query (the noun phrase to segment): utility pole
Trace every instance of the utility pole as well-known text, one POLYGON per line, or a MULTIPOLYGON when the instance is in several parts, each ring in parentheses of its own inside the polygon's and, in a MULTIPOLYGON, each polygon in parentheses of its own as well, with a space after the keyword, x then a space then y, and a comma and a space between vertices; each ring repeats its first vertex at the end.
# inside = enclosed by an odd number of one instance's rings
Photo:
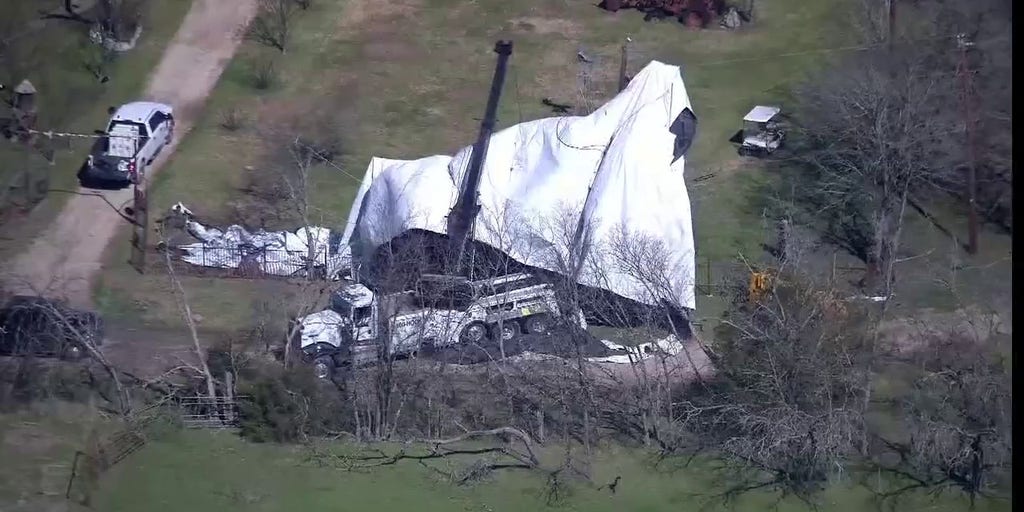
POLYGON ((976 254, 978 247, 978 238, 979 222, 976 201, 977 144, 976 133, 976 111, 974 103, 974 95, 973 72, 970 68, 968 57, 968 49, 975 44, 967 38, 966 34, 957 34, 957 43, 959 50, 959 60, 956 73, 959 79, 961 88, 961 100, 965 140, 967 147, 967 170, 968 176, 966 193, 968 205, 968 236, 967 251, 971 254, 976 254))
POLYGON ((464 248, 479 209, 478 198, 479 182, 491 135, 496 123, 496 113, 505 78, 508 60, 511 55, 513 45, 511 41, 501 40, 496 43, 494 50, 498 57, 485 112, 477 140, 473 147, 467 169, 457 201, 448 218, 448 233, 453 250, 455 271, 461 270, 464 248))
POLYGON ((628 61, 628 45, 631 41, 631 38, 627 37, 621 47, 620 66, 618 84, 618 92, 623 91, 628 83, 627 71, 628 61))
POLYGON ((895 0, 886 0, 887 18, 886 29, 887 27, 887 40, 888 50, 890 54, 892 53, 894 40, 894 30, 896 19, 895 0))
POLYGON ((140 175, 133 187, 133 204, 132 213, 133 231, 131 245, 130 265, 141 274, 145 274, 145 267, 148 227, 148 201, 146 187, 146 178, 140 175))

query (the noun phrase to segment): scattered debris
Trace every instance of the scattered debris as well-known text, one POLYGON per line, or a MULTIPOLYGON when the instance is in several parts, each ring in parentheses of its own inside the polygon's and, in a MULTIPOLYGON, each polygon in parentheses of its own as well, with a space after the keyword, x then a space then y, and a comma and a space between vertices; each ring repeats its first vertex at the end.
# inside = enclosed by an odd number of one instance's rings
POLYGON ((741 26, 742 22, 741 16, 735 7, 730 7, 726 13, 722 18, 720 25, 722 28, 732 30, 739 28, 741 26))
POLYGON ((604 0, 598 5, 611 12, 616 12, 621 9, 635 9, 646 14, 644 20, 649 21, 667 18, 675 18, 688 27, 700 29, 706 28, 717 18, 725 12, 725 0, 604 0))
POLYGON ((281 276, 305 275, 312 268, 326 278, 334 278, 350 268, 351 259, 347 245, 341 244, 341 234, 319 226, 302 227, 293 232, 282 231, 272 232, 261 230, 250 232, 241 226, 233 225, 223 230, 206 226, 192 219, 193 212, 180 202, 171 207, 172 212, 185 217, 185 230, 199 242, 170 246, 178 259, 192 265, 215 268, 239 268, 245 265, 256 265, 263 274, 281 276))
POLYGON ((570 104, 555 103, 554 101, 549 98, 545 98, 540 102, 544 105, 550 107, 555 114, 569 114, 573 106, 570 104))

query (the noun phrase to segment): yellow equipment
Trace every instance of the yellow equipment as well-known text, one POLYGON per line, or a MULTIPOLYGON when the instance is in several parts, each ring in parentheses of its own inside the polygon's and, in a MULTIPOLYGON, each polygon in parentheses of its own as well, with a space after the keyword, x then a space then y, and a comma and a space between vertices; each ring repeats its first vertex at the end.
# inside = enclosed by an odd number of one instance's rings
POLYGON ((769 290, 771 286, 771 276, 769 272, 760 271, 762 272, 755 271, 751 273, 748 291, 748 297, 751 302, 756 302, 763 298, 764 296, 769 290))

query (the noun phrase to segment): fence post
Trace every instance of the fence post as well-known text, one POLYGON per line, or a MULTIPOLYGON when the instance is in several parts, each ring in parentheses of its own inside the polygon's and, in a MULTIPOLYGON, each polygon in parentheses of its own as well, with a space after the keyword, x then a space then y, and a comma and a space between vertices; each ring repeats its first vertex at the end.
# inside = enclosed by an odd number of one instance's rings
POLYGON ((70 495, 74 481, 77 475, 77 470, 79 459, 82 454, 82 451, 75 451, 74 457, 70 476, 66 490, 65 497, 66 499, 70 499, 70 495))
POLYGON ((837 254, 835 251, 833 254, 831 273, 831 286, 835 286, 836 278, 836 266, 837 254))
POLYGON ((711 261, 709 256, 705 258, 706 267, 707 271, 706 271, 708 287, 707 296, 709 297, 713 296, 713 283, 712 276, 711 261))
POLYGON ((234 400, 234 384, 233 373, 229 371, 225 371, 224 375, 225 385, 224 415, 225 415, 227 422, 232 423, 235 421, 234 400))

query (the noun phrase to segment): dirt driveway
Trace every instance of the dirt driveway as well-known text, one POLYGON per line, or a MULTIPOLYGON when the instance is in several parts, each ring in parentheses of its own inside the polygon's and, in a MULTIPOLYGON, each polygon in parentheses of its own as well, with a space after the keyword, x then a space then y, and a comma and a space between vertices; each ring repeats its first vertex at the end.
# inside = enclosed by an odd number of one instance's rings
MULTIPOLYGON (((193 125, 207 97, 239 45, 239 28, 250 20, 255 11, 255 0, 193 0, 192 6, 152 75, 143 99, 168 103, 175 109, 176 125, 175 138, 150 169, 148 180, 162 167, 183 137, 193 125)), ((34 293, 67 298, 77 306, 89 306, 91 301, 91 284, 96 273, 101 268, 104 251, 125 221, 100 197, 77 195, 68 202, 52 226, 4 271, 4 279, 10 287, 21 293, 34 293)), ((102 192, 108 202, 120 208, 132 200, 132 189, 102 192)), ((116 243, 128 243, 127 239, 116 243)))

